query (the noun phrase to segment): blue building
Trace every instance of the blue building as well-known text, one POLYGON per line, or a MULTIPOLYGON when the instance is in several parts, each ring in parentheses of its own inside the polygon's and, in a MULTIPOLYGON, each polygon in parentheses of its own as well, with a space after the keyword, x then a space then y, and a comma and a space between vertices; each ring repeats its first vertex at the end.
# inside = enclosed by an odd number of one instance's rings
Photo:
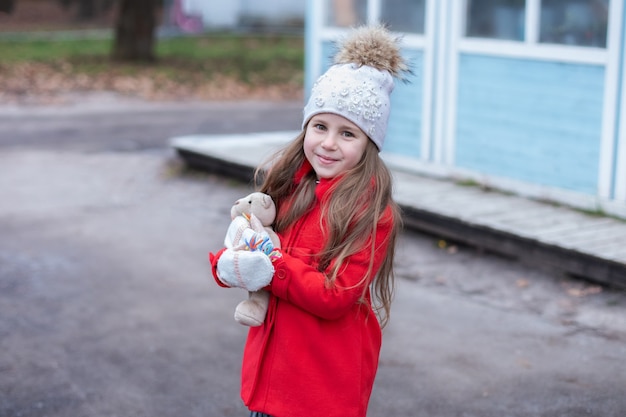
POLYGON ((209 0, 163 0, 167 18, 164 24, 168 27, 176 27, 186 32, 201 32, 207 30, 230 30, 240 28, 247 25, 260 25, 276 27, 297 25, 304 19, 305 9, 304 3, 299 0, 266 0, 262 1, 250 0, 231 0, 227 1, 209 0))
POLYGON ((414 73, 410 83, 397 83, 392 99, 392 113, 383 155, 389 164, 399 168, 461 181, 470 181, 492 188, 589 210, 596 210, 626 218, 626 125, 619 122, 626 119, 626 84, 623 78, 626 61, 624 0, 308 0, 306 17, 306 92, 329 65, 334 54, 334 43, 352 26, 367 22, 383 22, 393 31, 402 35, 403 53, 410 62, 414 73))

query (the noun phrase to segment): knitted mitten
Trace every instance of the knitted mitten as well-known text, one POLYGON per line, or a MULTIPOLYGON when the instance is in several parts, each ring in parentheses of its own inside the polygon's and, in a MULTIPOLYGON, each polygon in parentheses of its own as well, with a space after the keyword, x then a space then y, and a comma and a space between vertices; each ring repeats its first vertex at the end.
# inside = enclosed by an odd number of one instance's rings
POLYGON ((226 286, 242 288, 251 291, 256 291, 268 285, 272 280, 274 273, 274 268, 270 259, 266 254, 260 251, 252 251, 227 249, 223 252, 218 261, 217 266, 217 276, 226 286))
POLYGON ((250 223, 245 217, 241 216, 236 216, 231 222, 229 226, 224 240, 224 244, 226 248, 232 249, 236 248, 239 249, 243 249, 244 242, 243 239, 243 235, 246 230, 251 230, 249 231, 254 232, 250 227, 250 223))

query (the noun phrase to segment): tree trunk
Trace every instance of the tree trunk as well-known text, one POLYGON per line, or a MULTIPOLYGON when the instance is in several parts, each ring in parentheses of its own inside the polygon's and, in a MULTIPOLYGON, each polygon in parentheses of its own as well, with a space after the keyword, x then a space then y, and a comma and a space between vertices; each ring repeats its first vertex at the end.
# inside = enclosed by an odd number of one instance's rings
POLYGON ((121 0, 119 3, 119 10, 115 30, 115 36, 112 54, 112 59, 120 61, 151 62, 155 60, 154 50, 155 42, 155 33, 157 21, 158 7, 161 0, 121 0))
POLYGON ((14 8, 15 2, 14 0, 0 0, 0 12, 4 12, 10 14, 11 14, 14 8))
POLYGON ((94 0, 79 0, 78 17, 81 20, 90 20, 95 18, 97 13, 96 12, 96 6, 94 0))

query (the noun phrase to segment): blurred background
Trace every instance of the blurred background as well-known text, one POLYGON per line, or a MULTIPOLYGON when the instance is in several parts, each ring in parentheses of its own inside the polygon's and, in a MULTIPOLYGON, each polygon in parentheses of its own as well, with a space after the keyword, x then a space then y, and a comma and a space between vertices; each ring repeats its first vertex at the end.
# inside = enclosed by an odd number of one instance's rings
POLYGON ((75 91, 111 91, 147 99, 233 99, 261 97, 268 99, 296 99, 301 97, 303 78, 303 43, 304 7, 303 2, 279 0, 261 3, 249 1, 231 2, 170 0, 166 1, 66 0, 2 0, 0 17, 0 102, 62 102, 64 93, 75 91))

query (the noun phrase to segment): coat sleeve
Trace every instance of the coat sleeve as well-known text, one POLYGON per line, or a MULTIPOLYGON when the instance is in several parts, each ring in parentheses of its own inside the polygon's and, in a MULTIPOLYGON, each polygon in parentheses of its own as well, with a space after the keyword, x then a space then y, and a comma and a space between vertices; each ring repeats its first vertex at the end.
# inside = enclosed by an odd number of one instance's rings
POLYGON ((309 263, 299 257, 283 252, 283 256, 274 262, 275 271, 274 278, 269 287, 270 291, 277 297, 286 300, 304 310, 321 318, 329 320, 337 319, 348 313, 358 301, 363 292, 364 287, 372 281, 362 282, 369 269, 373 243, 375 245, 372 275, 377 273, 385 257, 392 226, 391 213, 388 209, 378 225, 375 242, 370 239, 360 251, 345 260, 333 288, 326 288, 326 275, 309 263))
POLYGON ((220 281, 217 275, 217 266, 219 259, 222 254, 227 248, 224 248, 220 250, 215 254, 211 253, 209 253, 209 261, 211 265, 211 269, 213 277, 218 285, 225 288, 231 288, 220 281))

